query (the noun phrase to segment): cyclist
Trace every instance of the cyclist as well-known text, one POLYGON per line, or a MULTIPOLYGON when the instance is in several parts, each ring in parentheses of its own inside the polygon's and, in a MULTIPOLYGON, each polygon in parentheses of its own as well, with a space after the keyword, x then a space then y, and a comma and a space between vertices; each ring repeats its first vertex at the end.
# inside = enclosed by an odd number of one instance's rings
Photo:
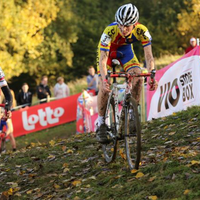
MULTIPOLYGON (((5 111, 2 107, 1 109, 0 124, 0 133, 3 133, 5 138, 8 136, 10 137, 10 139, 13 151, 16 151, 16 143, 13 133, 13 126, 12 121, 11 119, 7 119, 6 122, 4 118, 5 111)), ((2 149, 2 151, 5 151, 5 145, 2 149)))
MULTIPOLYGON (((141 73, 140 65, 138 60, 135 54, 132 43, 136 42, 140 42, 142 45, 144 50, 144 54, 147 66, 147 70, 150 72, 155 68, 154 64, 154 60, 152 52, 151 43, 152 38, 147 28, 143 24, 138 23, 139 15, 138 9, 133 4, 129 3, 119 7, 115 15, 115 21, 108 26, 107 26, 102 35, 98 46, 97 65, 97 70, 100 77, 100 84, 98 96, 98 119, 96 132, 97 140, 101 143, 107 143, 108 141, 107 134, 106 136, 107 127, 105 123, 105 114, 108 97, 110 90, 110 86, 106 78, 108 68, 111 69, 112 59, 118 59, 124 70, 128 73, 141 73)), ((139 105, 140 96, 142 85, 142 78, 135 78, 132 82, 132 89, 131 93, 138 103, 139 105)), ((151 90, 154 90, 156 86, 156 82, 154 83, 149 83, 151 87, 151 90)))
POLYGON ((0 66, 0 87, 5 97, 6 101, 6 103, 5 108, 7 112, 7 117, 9 118, 11 117, 11 113, 12 101, 13 99, 9 88, 6 79, 5 81, 5 76, 3 71, 0 66))

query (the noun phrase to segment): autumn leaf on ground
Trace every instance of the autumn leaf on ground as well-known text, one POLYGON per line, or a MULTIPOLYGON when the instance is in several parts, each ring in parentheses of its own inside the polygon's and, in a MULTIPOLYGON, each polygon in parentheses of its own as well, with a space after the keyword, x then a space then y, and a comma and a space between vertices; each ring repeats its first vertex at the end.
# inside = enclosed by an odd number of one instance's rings
POLYGON ((63 172, 65 173, 71 170, 68 168, 64 168, 63 172))
POLYGON ((92 176, 87 179, 96 180, 96 177, 94 176, 92 176))
POLYGON ((145 175, 141 172, 138 172, 136 176, 136 178, 140 178, 144 176, 145 175))
POLYGON ((200 161, 192 160, 191 163, 193 165, 199 165, 200 163, 200 161))
POLYGON ((177 132, 170 132, 169 135, 173 135, 177 132))
POLYGON ((9 200, 9 196, 8 191, 5 191, 1 194, 0 199, 5 200, 9 200))
POLYGON ((84 136, 84 134, 77 134, 76 133, 75 138, 80 138, 84 136))
POLYGON ((62 150, 64 151, 68 148, 66 146, 62 146, 62 150))
POLYGON ((190 191, 191 190, 187 189, 184 191, 184 195, 187 195, 190 191))
POLYGON ((52 141, 49 141, 49 144, 53 147, 54 146, 56 142, 54 140, 50 140, 52 141))
POLYGON ((55 156, 53 155, 49 155, 48 158, 49 161, 51 161, 55 159, 55 156))
POLYGON ((6 184, 10 185, 10 187, 14 188, 18 187, 18 183, 12 182, 7 182, 6 184))
POLYGON ((8 195, 12 196, 14 192, 13 188, 11 188, 7 191, 8 195))
POLYGON ((63 166, 63 168, 67 168, 69 166, 68 163, 64 163, 63 166))
POLYGON ((73 150, 69 149, 69 151, 68 149, 66 153, 73 153, 73 150))
POLYGON ((31 141, 31 146, 34 147, 36 146, 36 144, 32 142, 31 141))
POLYGON ((75 196, 73 200, 80 200, 80 199, 77 195, 76 198, 75 196))
POLYGON ((72 182, 72 185, 75 186, 80 186, 81 185, 81 181, 80 180, 76 180, 72 182))
POLYGON ((121 157, 125 160, 126 160, 126 154, 124 153, 124 149, 122 148, 120 148, 119 153, 121 157))
POLYGON ((53 186, 55 189, 59 189, 60 187, 61 186, 55 183, 53 186))
POLYGON ((156 176, 154 176, 148 179, 150 180, 147 181, 151 182, 155 180, 156 178, 156 176))
POLYGON ((157 200, 158 198, 158 197, 154 195, 155 196, 149 196, 148 199, 151 200, 157 200))
POLYGON ((29 190, 25 193, 27 194, 31 194, 33 190, 29 190))
POLYGON ((167 129, 168 127, 168 125, 167 125, 162 129, 167 129))
POLYGON ((133 174, 138 172, 138 170, 136 169, 132 169, 131 172, 133 174))

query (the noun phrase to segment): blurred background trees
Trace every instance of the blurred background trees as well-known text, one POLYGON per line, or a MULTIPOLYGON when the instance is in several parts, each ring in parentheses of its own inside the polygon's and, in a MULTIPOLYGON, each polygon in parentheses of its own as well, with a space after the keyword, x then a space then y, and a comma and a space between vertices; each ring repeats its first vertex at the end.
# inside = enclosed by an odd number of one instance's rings
MULTIPOLYGON (((39 81, 40 77, 45 74, 49 76, 50 80, 50 84, 54 84, 57 76, 64 76, 67 81, 82 77, 87 74, 87 69, 90 64, 96 66, 96 50, 101 35, 105 27, 110 23, 114 21, 114 16, 117 8, 125 3, 129 3, 131 1, 123 0, 110 0, 105 2, 104 0, 81 0, 1 0, 0 3, 0 65, 4 71, 9 82, 14 91, 18 91, 22 83, 26 81, 31 85, 32 91, 39 81)), ((154 56, 159 57, 168 54, 183 54, 185 48, 189 43, 190 36, 198 37, 199 31, 198 26, 200 23, 200 4, 199 0, 169 0, 165 1, 157 0, 135 0, 134 3, 138 8, 140 13, 140 22, 147 26, 153 38, 152 44, 154 56)), ((143 60, 143 49, 138 43, 135 47, 136 54, 142 63, 143 60)))

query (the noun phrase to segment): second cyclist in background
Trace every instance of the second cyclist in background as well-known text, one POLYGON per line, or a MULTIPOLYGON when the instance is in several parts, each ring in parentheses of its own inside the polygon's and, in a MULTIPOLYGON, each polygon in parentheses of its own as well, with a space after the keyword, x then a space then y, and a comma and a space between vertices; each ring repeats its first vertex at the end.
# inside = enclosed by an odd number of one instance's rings
POLYGON ((0 87, 4 95, 5 99, 5 106, 6 104, 5 108, 7 112, 5 113, 7 113, 7 117, 10 118, 12 114, 11 113, 11 109, 13 100, 10 89, 8 85, 6 79, 5 81, 5 76, 3 71, 0 66, 0 87))
MULTIPOLYGON (((146 26, 143 25, 138 22, 139 18, 139 13, 137 7, 130 3, 119 7, 115 15, 115 22, 114 22, 107 26, 102 35, 98 47, 97 66, 97 70, 100 77, 100 83, 98 97, 98 118, 96 134, 97 134, 97 140, 101 143, 107 143, 108 141, 106 133, 107 127, 105 124, 105 117, 104 119, 107 104, 108 96, 110 91, 110 87, 106 77, 108 69, 111 69, 112 63, 112 59, 118 59, 125 72, 130 73, 141 73, 141 70, 139 62, 135 54, 133 47, 133 42, 139 42, 142 44, 148 72, 150 72, 155 69, 153 56, 152 51, 151 42, 152 38, 146 26)), ((139 105, 142 84, 142 78, 135 78, 132 82, 132 89, 131 94, 136 100, 139 105)), ((154 90, 156 86, 156 82, 152 83, 150 83, 151 90, 154 90)))

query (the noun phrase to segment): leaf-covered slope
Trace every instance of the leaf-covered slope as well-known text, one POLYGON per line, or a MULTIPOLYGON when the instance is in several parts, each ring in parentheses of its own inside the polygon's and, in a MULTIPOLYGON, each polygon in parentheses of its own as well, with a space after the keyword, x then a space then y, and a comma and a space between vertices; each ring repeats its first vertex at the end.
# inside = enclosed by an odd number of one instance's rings
POLYGON ((112 199, 177 199, 200 199, 200 122, 200 107, 194 107, 184 111, 173 115, 169 117, 152 121, 143 125, 142 136, 143 146, 141 166, 139 170, 129 171, 125 158, 122 147, 119 147, 118 155, 116 161, 109 165, 104 162, 100 145, 96 141, 94 134, 76 135, 68 139, 52 140, 47 143, 33 143, 15 153, 7 153, 1 156, 0 161, 0 190, 2 199, 51 199, 93 199, 97 200, 112 199))

